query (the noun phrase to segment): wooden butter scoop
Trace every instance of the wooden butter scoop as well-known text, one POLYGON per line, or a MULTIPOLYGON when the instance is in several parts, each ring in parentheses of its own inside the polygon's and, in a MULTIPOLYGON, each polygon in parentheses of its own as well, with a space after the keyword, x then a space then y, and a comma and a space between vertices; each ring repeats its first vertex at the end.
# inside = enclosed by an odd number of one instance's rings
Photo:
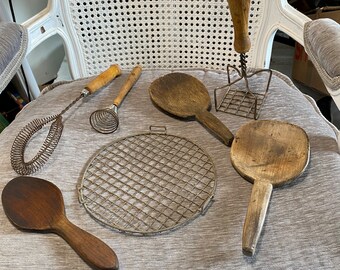
POLYGON ((92 267, 96 269, 118 269, 118 260, 116 255, 112 249, 99 239, 73 224, 66 218, 65 214, 63 198, 60 189, 50 182, 42 179, 32 177, 20 176, 10 181, 3 190, 2 195, 2 202, 5 213, 11 222, 20 229, 55 233, 62 237, 78 254, 82 259, 92 267))
POLYGON ((225 145, 230 146, 233 140, 233 135, 230 131, 219 119, 209 112, 211 106, 211 102, 209 94, 206 88, 201 81, 190 75, 184 73, 174 72, 176 73, 171 73, 157 79, 150 84, 149 92, 151 99, 158 107, 169 113, 178 117, 189 119, 193 117, 204 126, 219 138, 225 145))
POLYGON ((253 256, 255 252, 257 243, 262 230, 273 187, 281 186, 297 178, 305 169, 309 161, 310 151, 309 140, 305 131, 301 128, 295 125, 284 122, 272 120, 259 120, 250 122, 242 126, 237 132, 231 148, 231 160, 232 164, 238 173, 244 178, 254 184, 252 190, 243 230, 242 248, 244 255, 253 256))

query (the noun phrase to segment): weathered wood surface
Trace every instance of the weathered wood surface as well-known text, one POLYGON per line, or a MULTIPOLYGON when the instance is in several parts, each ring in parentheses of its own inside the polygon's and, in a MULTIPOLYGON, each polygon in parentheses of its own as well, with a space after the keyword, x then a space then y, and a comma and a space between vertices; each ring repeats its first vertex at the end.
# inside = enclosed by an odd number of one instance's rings
POLYGON ((52 232, 57 234, 63 238, 77 253, 85 262, 96 269, 118 269, 118 260, 116 255, 112 249, 99 239, 91 234, 81 229, 69 221, 65 215, 63 198, 60 190, 52 183, 42 179, 32 177, 20 176, 10 181, 5 187, 2 193, 2 202, 6 215, 14 225, 21 229, 43 232, 52 232))
POLYGON ((121 103, 130 90, 134 85, 136 83, 140 76, 142 71, 142 67, 139 65, 138 65, 133 68, 133 69, 124 83, 120 89, 118 94, 116 98, 114 99, 113 104, 118 107, 121 103))
POLYGON ((251 44, 249 36, 248 23, 249 18, 250 0, 228 0, 230 10, 232 18, 234 30, 234 47, 236 52, 241 53, 245 53, 250 50, 251 44))
POLYGON ((84 88, 90 92, 90 94, 96 93, 95 92, 108 84, 116 77, 120 75, 121 75, 121 70, 119 66, 120 65, 115 64, 113 65, 112 65, 106 70, 101 73, 94 79, 88 83, 84 88))
POLYGON ((232 164, 239 174, 250 182, 254 183, 243 230, 243 238, 242 242, 244 254, 252 256, 255 252, 257 242, 261 232, 273 187, 277 187, 285 184, 297 178, 305 169, 309 161, 310 150, 308 137, 304 130, 297 126, 283 122, 271 120, 260 120, 249 122, 238 130, 231 148, 231 160, 232 164))
POLYGON ((228 146, 230 146, 233 140, 233 135, 230 131, 219 119, 209 112, 211 105, 210 97, 206 88, 198 79, 190 75, 182 73, 171 73, 157 79, 150 85, 149 92, 152 101, 160 108, 169 113, 182 118, 188 118, 193 117, 218 137, 222 142, 228 146))

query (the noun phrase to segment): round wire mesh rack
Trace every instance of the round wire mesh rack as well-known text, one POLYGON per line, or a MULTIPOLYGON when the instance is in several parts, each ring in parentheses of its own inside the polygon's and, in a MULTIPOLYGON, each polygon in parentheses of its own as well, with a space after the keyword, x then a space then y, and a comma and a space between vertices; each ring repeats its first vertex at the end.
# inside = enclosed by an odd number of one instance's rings
POLYGON ((216 187, 216 174, 214 165, 210 156, 193 142, 185 138, 158 132, 151 132, 126 137, 113 142, 101 148, 89 162, 79 186, 79 200, 91 216, 105 225, 122 232, 140 235, 146 235, 159 233, 174 229, 184 224, 205 212, 212 200, 216 187))

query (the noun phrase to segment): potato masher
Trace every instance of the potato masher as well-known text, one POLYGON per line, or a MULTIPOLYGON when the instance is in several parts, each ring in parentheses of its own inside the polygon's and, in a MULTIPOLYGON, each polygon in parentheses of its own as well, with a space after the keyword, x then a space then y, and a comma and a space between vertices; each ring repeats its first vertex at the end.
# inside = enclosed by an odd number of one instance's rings
POLYGON ((216 110, 240 116, 254 119, 258 119, 260 111, 268 92, 272 75, 272 71, 269 69, 259 69, 251 73, 247 73, 247 58, 246 53, 250 50, 251 46, 248 30, 248 24, 250 5, 250 0, 228 0, 231 15, 234 29, 234 49, 240 56, 240 70, 231 64, 227 64, 228 84, 221 87, 216 88, 214 92, 215 106, 216 110), (217 91, 222 90, 225 94, 221 101, 217 103, 217 91), (231 82, 231 78, 230 74, 232 69, 237 72, 238 78, 231 82), (249 89, 252 84, 256 85, 255 89, 249 89), (267 72, 267 76, 262 75, 267 72), (257 87, 260 83, 261 87, 257 87), (253 81, 249 81, 253 78, 253 81))

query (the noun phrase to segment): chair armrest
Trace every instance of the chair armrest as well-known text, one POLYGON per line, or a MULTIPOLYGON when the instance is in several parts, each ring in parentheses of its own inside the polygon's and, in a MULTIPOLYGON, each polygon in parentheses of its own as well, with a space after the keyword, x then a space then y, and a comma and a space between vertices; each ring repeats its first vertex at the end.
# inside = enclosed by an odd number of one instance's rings
POLYGON ((21 64, 26 53, 27 45, 27 33, 26 29, 15 23, 8 22, 4 23, 0 23, 0 86, 0 94, 8 84, 15 74, 19 68, 21 64))
POLYGON ((310 59, 314 65, 323 81, 328 91, 333 98, 338 108, 340 108, 340 25, 332 19, 325 18, 311 21, 306 23, 304 27, 304 39, 305 49, 310 59))

